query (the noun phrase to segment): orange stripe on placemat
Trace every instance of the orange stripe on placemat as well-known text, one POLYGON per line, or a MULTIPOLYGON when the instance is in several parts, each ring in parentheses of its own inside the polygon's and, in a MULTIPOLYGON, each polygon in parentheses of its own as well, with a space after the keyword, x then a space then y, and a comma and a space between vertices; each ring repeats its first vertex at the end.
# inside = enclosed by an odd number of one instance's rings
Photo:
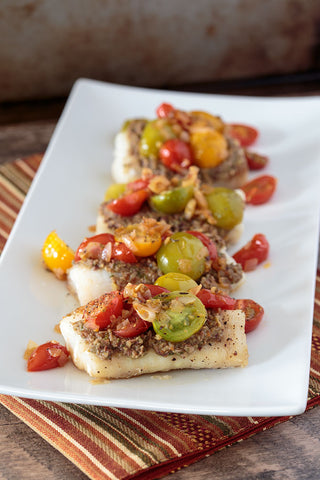
MULTIPOLYGON (((93 455, 88 455, 84 447, 78 444, 77 440, 67 434, 64 429, 58 428, 54 420, 50 420, 47 416, 40 413, 39 408, 43 402, 35 400, 27 400, 1 395, 1 403, 40 435, 70 460, 87 475, 94 480, 117 480, 122 477, 115 476, 107 467, 100 465, 93 455)), ((75 434, 78 432, 75 428, 75 434)))
POLYGON ((166 457, 170 457, 173 455, 181 455, 184 451, 188 451, 190 448, 194 448, 194 445, 190 439, 182 437, 180 438, 177 434, 179 430, 172 431, 168 430, 168 424, 160 420, 162 419, 157 413, 148 411, 127 409, 112 409, 115 411, 128 423, 129 428, 136 430, 139 435, 144 437, 146 441, 151 442, 163 451, 166 457))

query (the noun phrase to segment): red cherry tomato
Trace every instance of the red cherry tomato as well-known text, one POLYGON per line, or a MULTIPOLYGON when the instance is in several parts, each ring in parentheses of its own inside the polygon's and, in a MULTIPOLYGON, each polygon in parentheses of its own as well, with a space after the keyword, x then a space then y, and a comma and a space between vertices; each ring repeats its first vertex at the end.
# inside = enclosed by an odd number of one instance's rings
POLYGON ((111 252, 111 259, 115 259, 129 263, 136 263, 137 259, 130 249, 123 243, 115 242, 114 236, 108 233, 104 233, 87 238, 81 243, 76 252, 74 260, 76 262, 80 260, 84 257, 98 259, 102 254, 104 246, 108 243, 112 243, 111 252), (90 252, 90 244, 92 245, 96 244, 90 252))
POLYGON ((202 289, 198 292, 197 296, 202 302, 206 308, 219 308, 223 310, 233 310, 236 304, 236 300, 226 295, 219 294, 213 293, 207 289, 202 289))
POLYGON ((126 190, 131 193, 131 192, 135 192, 135 191, 147 189, 150 182, 150 177, 149 179, 145 179, 139 178, 141 179, 138 179, 128 183, 126 186, 126 190))
POLYGON ((122 261, 126 263, 137 263, 137 259, 131 250, 123 243, 115 243, 112 248, 112 252, 111 257, 112 258, 116 260, 122 261))
POLYGON ((140 318, 138 314, 134 311, 130 317, 126 319, 119 323, 113 333, 117 336, 124 338, 132 338, 137 336, 149 329, 151 325, 151 322, 148 322, 140 318))
POLYGON ((113 244, 115 240, 114 241, 114 237, 112 234, 104 233, 106 234, 101 234, 86 238, 83 241, 79 246, 75 254, 74 260, 75 262, 80 261, 89 243, 99 243, 103 246, 110 242, 113 244))
POLYGON ((257 265, 261 263, 267 259, 269 252, 269 243, 264 234, 256 234, 248 243, 237 252, 233 256, 237 263, 241 264, 244 271, 246 272, 251 271, 255 269, 257 265))
POLYGON ((277 179, 275 177, 268 175, 264 175, 254 179, 240 188, 244 191, 246 199, 246 203, 254 205, 258 205, 263 204, 269 201, 275 191, 277 183, 277 179))
POLYGON ((113 292, 104 294, 98 298, 93 300, 86 305, 83 312, 83 318, 87 320, 85 320, 85 326, 95 331, 103 330, 109 326, 113 315, 116 319, 121 315, 123 307, 123 298, 121 293, 117 291, 113 292))
POLYGON ((159 118, 166 118, 171 115, 170 114, 174 112, 175 109, 174 108, 171 104, 165 103, 163 103, 157 108, 156 113, 159 118))
POLYGON ((249 169, 252 170, 259 170, 265 168, 269 161, 269 157, 265 156, 252 152, 250 152, 246 150, 245 155, 249 169))
POLYGON ((159 151, 159 157, 162 163, 168 168, 173 171, 178 172, 189 167, 193 162, 193 156, 191 148, 189 144, 179 139, 170 139, 165 142, 161 147, 159 151))
POLYGON ((209 255, 212 262, 216 261, 218 256, 217 251, 217 249, 215 243, 206 235, 200 232, 196 231, 189 231, 186 233, 188 233, 198 238, 208 250, 209 251, 209 255))
POLYGON ((152 297, 153 297, 162 293, 165 293, 170 291, 165 288, 157 285, 149 284, 145 284, 148 288, 150 291, 152 297))
POLYGON ((125 195, 114 200, 110 202, 107 206, 108 209, 121 216, 131 216, 139 212, 143 204, 147 199, 150 193, 145 189, 141 189, 125 195))
POLYGON ((235 139, 239 141, 239 142, 242 147, 246 147, 251 145, 255 142, 258 137, 259 134, 257 130, 253 127, 247 125, 239 124, 229 124, 227 129, 229 134, 235 139))
POLYGON ((39 371, 51 369, 64 366, 68 360, 69 354, 66 347, 54 341, 50 341, 37 347, 28 359, 27 368, 28 371, 39 371))
POLYGON ((236 301, 236 309, 241 309, 245 314, 246 319, 245 324, 245 333, 248 333, 255 329, 261 321, 264 315, 264 310, 262 306, 250 299, 240 299, 236 301))

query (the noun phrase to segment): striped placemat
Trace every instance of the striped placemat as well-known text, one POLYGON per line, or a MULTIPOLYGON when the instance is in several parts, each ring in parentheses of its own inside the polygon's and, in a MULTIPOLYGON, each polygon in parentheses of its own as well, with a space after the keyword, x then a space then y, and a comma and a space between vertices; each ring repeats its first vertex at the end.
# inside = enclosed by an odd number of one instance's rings
MULTIPOLYGON (((96 480, 150 479, 158 478, 197 461, 228 445, 244 439, 284 421, 290 417, 223 417, 156 412, 62 403, 20 398, 0 395, 0 402, 67 457, 90 478, 96 480)), ((11 164, 0 165, 0 253, 6 241, 33 178, 41 161, 42 155, 34 155, 23 160, 19 160, 11 164)), ((308 406, 310 408, 320 403, 320 273, 318 272, 316 286, 308 406)))

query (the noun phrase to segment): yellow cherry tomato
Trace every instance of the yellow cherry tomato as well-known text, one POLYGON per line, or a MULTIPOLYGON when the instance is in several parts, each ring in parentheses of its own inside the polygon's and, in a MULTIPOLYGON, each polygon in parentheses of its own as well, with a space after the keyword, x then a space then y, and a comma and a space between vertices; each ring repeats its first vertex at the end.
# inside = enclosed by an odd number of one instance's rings
POLYGON ((152 255, 158 251, 162 243, 161 234, 156 230, 151 229, 147 229, 144 224, 133 224, 125 227, 121 227, 115 230, 114 235, 116 241, 124 243, 136 256, 141 257, 146 257, 152 255))
POLYGON ((210 129, 201 129, 191 133, 190 142, 194 157, 194 163, 201 168, 212 168, 217 166, 223 162, 228 156, 228 148, 226 140, 222 134, 215 130, 210 129))
POLYGON ((52 231, 47 237, 43 245, 42 250, 42 257, 47 268, 53 272, 59 279, 65 279, 67 270, 71 267, 75 255, 73 250, 62 240, 60 238, 55 231, 52 231))
POLYGON ((155 285, 163 287, 170 291, 188 291, 193 288, 197 287, 199 285, 192 278, 184 274, 176 272, 170 272, 164 275, 163 275, 156 280, 155 285))
POLYGON ((222 133, 224 129, 224 123, 220 117, 216 116, 204 111, 190 111, 192 121, 190 129, 192 131, 194 131, 201 128, 206 127, 212 128, 222 133))
POLYGON ((123 195, 126 189, 126 184, 118 183, 113 183, 115 184, 111 184, 106 191, 104 197, 104 201, 110 201, 118 198, 122 195, 123 195))

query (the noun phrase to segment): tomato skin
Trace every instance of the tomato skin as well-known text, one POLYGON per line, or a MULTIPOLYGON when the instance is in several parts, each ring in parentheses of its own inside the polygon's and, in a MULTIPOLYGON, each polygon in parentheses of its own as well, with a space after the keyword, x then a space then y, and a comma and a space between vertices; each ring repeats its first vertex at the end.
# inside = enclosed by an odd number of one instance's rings
POLYGON ((141 190, 147 189, 151 178, 147 179, 143 179, 142 178, 138 179, 128 183, 126 186, 126 191, 131 193, 136 191, 141 190))
POLYGON ((246 147, 250 146, 255 142, 259 135, 258 130, 253 127, 247 125, 241 124, 229 124, 227 129, 232 138, 237 139, 240 144, 242 147, 246 147))
POLYGON ((206 235, 201 232, 195 231, 190 231, 186 232, 198 238, 208 250, 211 261, 214 262, 217 260, 218 256, 217 252, 217 248, 213 241, 206 235))
POLYGON ((161 161, 166 167, 175 172, 179 172, 183 169, 189 168, 193 161, 193 156, 191 148, 188 143, 176 138, 168 140, 162 145, 159 151, 159 157, 161 161))
POLYGON ((151 322, 146 321, 140 318, 138 314, 134 311, 129 318, 119 324, 113 332, 116 336, 124 338, 131 338, 135 337, 148 330, 151 326, 151 322))
POLYGON ((252 239, 243 247, 237 252, 233 256, 234 260, 238 263, 240 263, 242 267, 245 272, 251 271, 255 269, 257 265, 261 263, 267 259, 269 252, 269 243, 267 239, 264 234, 259 233, 254 235, 252 239))
POLYGON ((149 192, 145 189, 140 189, 142 190, 137 190, 131 193, 129 193, 110 202, 107 206, 108 209, 121 216, 131 216, 139 212, 143 204, 149 196, 149 192))
POLYGON ((254 301, 250 299, 240 299, 236 301, 236 309, 240 309, 240 310, 244 311, 246 317, 245 328, 245 332, 246 334, 254 330, 258 326, 262 319, 264 315, 264 311, 263 307, 254 301))
POLYGON ((95 331, 103 330, 109 326, 111 322, 111 317, 113 316, 117 318, 121 315, 123 307, 123 297, 121 293, 117 291, 113 291, 113 292, 105 294, 97 299, 90 302, 86 306, 83 313, 83 318, 85 318, 85 326, 95 331))
POLYGON ((249 169, 252 170, 259 170, 265 168, 266 166, 269 162, 269 158, 266 156, 262 155, 252 152, 250 152, 246 150, 245 155, 249 169))
POLYGON ((77 262, 81 260, 86 248, 87 248, 90 243, 94 243, 101 244, 100 252, 97 252, 101 254, 104 246, 108 243, 112 244, 111 258, 126 262, 127 263, 136 263, 137 261, 136 257, 126 245, 122 243, 116 243, 115 240, 114 235, 108 233, 100 234, 91 237, 85 238, 78 248, 75 255, 74 262, 77 262))
POLYGON ((171 104, 167 103, 164 103, 160 104, 156 111, 158 118, 166 118, 172 114, 173 114, 174 110, 175 110, 173 106, 171 104))
POLYGON ((75 262, 77 262, 81 260, 81 255, 84 251, 88 244, 92 242, 100 243, 105 246, 108 242, 114 243, 114 236, 111 234, 107 233, 105 234, 100 234, 90 237, 85 238, 81 244, 79 246, 75 254, 74 261, 75 262))
POLYGON ((254 179, 241 187, 245 194, 247 204, 258 205, 268 202, 274 193, 276 188, 277 183, 277 179, 275 177, 268 175, 264 175, 254 179))
POLYGON ((67 361, 68 361, 69 353, 65 347, 57 342, 51 341, 37 347, 28 359, 27 368, 28 371, 39 371, 51 369, 64 366, 67 361))
POLYGON ((112 256, 111 258, 128 263, 137 263, 137 259, 131 250, 123 243, 115 243, 112 248, 112 256))
POLYGON ((202 289, 198 292, 197 296, 202 302, 206 308, 219 308, 223 310, 231 310, 235 309, 236 303, 235 299, 226 295, 219 294, 213 293, 207 289, 202 289))
POLYGON ((170 292, 169 291, 169 290, 163 287, 157 285, 151 284, 145 284, 148 288, 150 291, 152 297, 153 297, 162 293, 170 292))

